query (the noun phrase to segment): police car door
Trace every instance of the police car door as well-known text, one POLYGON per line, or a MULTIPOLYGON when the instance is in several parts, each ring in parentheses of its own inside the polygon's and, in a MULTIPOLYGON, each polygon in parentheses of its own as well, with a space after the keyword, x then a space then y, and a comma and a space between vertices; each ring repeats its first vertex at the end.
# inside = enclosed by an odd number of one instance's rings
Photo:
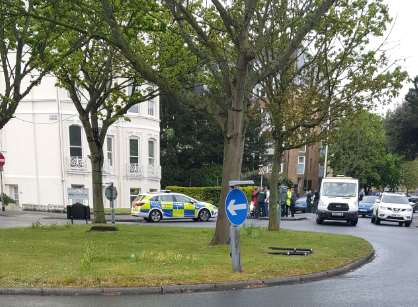
POLYGON ((180 204, 181 203, 182 204, 184 217, 193 218, 195 217, 195 205, 193 201, 188 197, 184 195, 177 195, 179 194, 175 195, 176 203, 180 204))
POLYGON ((173 195, 160 195, 159 198, 161 204, 161 208, 163 212, 163 216, 167 218, 171 218, 174 217, 174 212, 173 214, 174 209, 173 204, 174 204, 174 200, 173 195))

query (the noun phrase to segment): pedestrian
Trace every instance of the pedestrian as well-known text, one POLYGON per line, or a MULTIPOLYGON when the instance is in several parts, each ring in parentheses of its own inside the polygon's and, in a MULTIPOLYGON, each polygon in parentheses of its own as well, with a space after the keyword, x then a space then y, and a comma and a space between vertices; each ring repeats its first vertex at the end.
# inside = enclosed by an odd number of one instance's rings
POLYGON ((314 209, 314 213, 316 213, 318 209, 319 197, 319 192, 315 190, 314 195, 314 201, 313 199, 314 204, 313 209, 314 209))
POLYGON ((310 190, 309 189, 306 197, 307 211, 308 212, 312 212, 312 191, 310 190))
POLYGON ((285 216, 288 217, 291 205, 292 193, 291 189, 288 189, 287 193, 285 209, 285 216))
POLYGON ((266 208, 265 210, 266 193, 265 188, 260 188, 260 189, 257 195, 257 200, 256 204, 257 210, 257 218, 261 216, 265 216, 266 208))
POLYGON ((258 218, 257 200, 257 196, 259 191, 257 186, 257 188, 255 188, 251 194, 251 204, 250 208, 252 217, 257 218, 258 218))
POLYGON ((250 214, 253 218, 257 217, 257 209, 256 204, 257 200, 258 188, 257 186, 252 192, 251 198, 250 209, 250 214))
POLYGON ((266 216, 268 216, 270 201, 270 191, 268 187, 266 189, 266 194, 265 209, 266 216))
POLYGON ((295 209, 296 201, 298 197, 297 193, 294 187, 292 187, 291 192, 291 204, 290 208, 291 212, 291 216, 294 217, 295 215, 295 211, 296 211, 295 209))

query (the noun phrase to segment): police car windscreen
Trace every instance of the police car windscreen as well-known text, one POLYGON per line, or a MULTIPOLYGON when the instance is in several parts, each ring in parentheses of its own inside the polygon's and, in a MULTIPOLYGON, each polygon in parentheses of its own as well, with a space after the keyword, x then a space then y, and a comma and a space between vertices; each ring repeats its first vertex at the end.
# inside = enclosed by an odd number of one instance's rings
POLYGON ((356 197, 357 195, 357 184, 353 183, 341 182, 324 182, 322 188, 322 193, 320 193, 324 196, 333 197, 356 197))

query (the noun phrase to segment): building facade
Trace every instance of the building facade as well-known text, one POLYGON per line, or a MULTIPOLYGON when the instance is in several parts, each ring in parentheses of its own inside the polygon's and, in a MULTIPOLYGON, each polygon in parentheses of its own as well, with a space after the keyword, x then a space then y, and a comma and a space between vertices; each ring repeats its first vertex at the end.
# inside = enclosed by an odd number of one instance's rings
MULTIPOLYGON (((73 202, 69 198, 78 188, 87 191, 88 197, 85 202, 92 206, 92 196, 91 169, 88 144, 77 112, 66 91, 55 86, 56 82, 55 77, 49 76, 44 78, 41 84, 32 90, 30 94, 21 102, 13 119, 0 131, 0 151, 7 157, 3 175, 4 191, 20 205, 43 206, 65 206, 73 202)), ((115 207, 129 207, 132 199, 139 193, 160 190, 161 169, 160 164, 160 136, 159 99, 155 99, 136 105, 130 109, 127 115, 131 121, 120 120, 111 126, 108 132, 104 146, 105 162, 103 168, 103 184, 112 182, 118 191, 118 197, 115 203, 115 207)), ((105 207, 109 207, 109 202, 105 199, 105 207)))

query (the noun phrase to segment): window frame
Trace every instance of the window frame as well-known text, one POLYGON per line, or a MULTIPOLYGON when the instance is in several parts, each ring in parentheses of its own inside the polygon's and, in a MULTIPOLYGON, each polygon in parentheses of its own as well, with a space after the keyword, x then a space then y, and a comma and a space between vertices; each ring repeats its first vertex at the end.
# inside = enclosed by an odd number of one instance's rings
POLYGON ((129 139, 128 143, 129 163, 132 164, 140 164, 140 138, 135 136, 130 136, 129 139), (137 156, 135 156, 131 155, 131 141, 136 141, 137 143, 137 156), (137 162, 132 162, 132 158, 136 158, 137 160, 137 162))
POLYGON ((156 164, 156 139, 152 138, 151 138, 149 139, 148 140, 148 165, 154 167, 156 164), (152 157, 150 154, 150 143, 154 144, 152 146, 153 150, 152 153, 152 157))
POLYGON ((110 135, 109 134, 106 138, 106 156, 108 163, 109 166, 113 168, 114 154, 113 156, 114 150, 114 136, 110 135), (110 144, 110 151, 109 148, 109 140, 111 141, 110 144), (110 156, 110 160, 109 158, 110 156))
POLYGON ((80 125, 76 124, 73 124, 68 126, 68 130, 69 136, 68 138, 69 142, 69 149, 70 157, 74 157, 81 158, 83 157, 83 143, 82 128, 80 125), (73 145, 72 142, 72 133, 71 135, 72 128, 78 128, 80 132, 79 141, 80 141, 80 145, 73 145), (72 149, 79 149, 80 151, 80 155, 72 155, 72 149))

